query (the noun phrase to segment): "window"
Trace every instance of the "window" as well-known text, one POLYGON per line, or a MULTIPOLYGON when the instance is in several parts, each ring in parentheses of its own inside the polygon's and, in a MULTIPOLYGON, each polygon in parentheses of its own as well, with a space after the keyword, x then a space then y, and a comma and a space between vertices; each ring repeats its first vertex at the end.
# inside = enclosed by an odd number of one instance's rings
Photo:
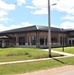
POLYGON ((30 45, 30 36, 28 36, 28 45, 30 45))
POLYGON ((51 38, 51 42, 54 43, 58 42, 57 41, 57 37, 56 36, 52 36, 51 38))
POLYGON ((65 36, 65 46, 67 43, 67 38, 65 36))
POLYGON ((40 36, 40 45, 44 45, 44 36, 40 36))
POLYGON ((72 45, 74 45, 74 40, 72 40, 72 45))
POLYGON ((69 40, 69 45, 71 45, 71 40, 69 40))
POLYGON ((45 45, 47 45, 47 37, 45 37, 45 45))
POLYGON ((25 45, 25 36, 21 36, 20 38, 19 36, 19 45, 25 45))
POLYGON ((62 37, 60 37, 60 43, 62 46, 62 37))
POLYGON ((36 45, 36 36, 31 36, 31 43, 32 45, 36 45))

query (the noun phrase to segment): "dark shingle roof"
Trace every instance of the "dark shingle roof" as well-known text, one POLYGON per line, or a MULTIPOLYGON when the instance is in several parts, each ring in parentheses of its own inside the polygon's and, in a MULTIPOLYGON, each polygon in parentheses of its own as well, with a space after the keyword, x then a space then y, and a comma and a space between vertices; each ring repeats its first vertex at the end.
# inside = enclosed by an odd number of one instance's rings
POLYGON ((37 30, 36 27, 37 26, 28 26, 30 27, 26 27, 14 29, 1 32, 0 33, 11 33, 22 32, 33 31, 37 30))
MULTIPOLYGON (((61 28, 51 27, 51 31, 54 32, 62 32, 62 29, 61 28)), ((41 30, 48 31, 48 27, 46 26, 37 26, 38 30, 41 30)))
MULTIPOLYGON (((0 34, 7 33, 14 33, 21 32, 25 32, 38 31, 48 31, 48 27, 46 26, 41 26, 36 25, 32 26, 26 27, 15 29, 9 30, 1 32, 0 33, 0 34)), ((61 32, 61 28, 51 27, 51 31, 54 32, 61 32)))

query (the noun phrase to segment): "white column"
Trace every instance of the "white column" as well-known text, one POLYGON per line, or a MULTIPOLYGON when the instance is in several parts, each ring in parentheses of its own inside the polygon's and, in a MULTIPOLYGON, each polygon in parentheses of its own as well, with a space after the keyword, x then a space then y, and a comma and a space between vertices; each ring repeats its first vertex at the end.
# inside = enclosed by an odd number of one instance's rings
POLYGON ((3 39, 2 42, 2 47, 5 47, 5 44, 3 39))
POLYGON ((19 46, 19 43, 16 43, 16 46, 19 46))

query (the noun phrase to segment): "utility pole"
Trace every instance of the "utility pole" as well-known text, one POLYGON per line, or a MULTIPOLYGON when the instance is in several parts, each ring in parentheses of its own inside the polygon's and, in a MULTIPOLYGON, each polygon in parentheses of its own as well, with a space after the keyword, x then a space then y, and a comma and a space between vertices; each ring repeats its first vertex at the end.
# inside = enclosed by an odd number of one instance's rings
MULTIPOLYGON (((48 0, 48 43, 49 53, 49 57, 53 57, 51 55, 51 28, 50 24, 51 26, 50 16, 50 0, 48 0)), ((56 3, 52 4, 51 6, 56 5, 56 3)))

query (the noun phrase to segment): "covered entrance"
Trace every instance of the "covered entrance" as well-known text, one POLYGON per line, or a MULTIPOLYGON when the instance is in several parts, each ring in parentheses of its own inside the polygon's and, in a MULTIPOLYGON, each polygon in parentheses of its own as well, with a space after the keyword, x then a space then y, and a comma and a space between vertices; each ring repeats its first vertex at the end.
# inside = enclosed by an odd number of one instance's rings
POLYGON ((0 36, 0 47, 10 47, 11 45, 12 39, 11 41, 12 37, 6 36, 0 36))

